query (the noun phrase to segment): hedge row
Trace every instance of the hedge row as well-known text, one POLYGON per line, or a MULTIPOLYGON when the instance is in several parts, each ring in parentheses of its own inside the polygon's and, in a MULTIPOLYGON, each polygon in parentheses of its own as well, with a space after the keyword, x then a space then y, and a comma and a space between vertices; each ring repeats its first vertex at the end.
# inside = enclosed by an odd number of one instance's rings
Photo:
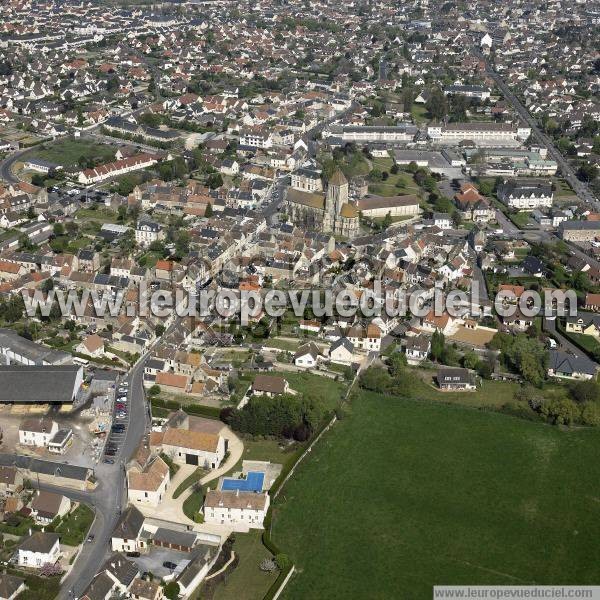
POLYGON ((152 407, 172 410, 176 411, 182 409, 188 414, 196 416, 200 416, 218 420, 220 420, 220 415, 221 409, 217 407, 206 406, 197 404, 185 405, 173 400, 165 400, 158 398, 153 398, 151 402, 152 407))

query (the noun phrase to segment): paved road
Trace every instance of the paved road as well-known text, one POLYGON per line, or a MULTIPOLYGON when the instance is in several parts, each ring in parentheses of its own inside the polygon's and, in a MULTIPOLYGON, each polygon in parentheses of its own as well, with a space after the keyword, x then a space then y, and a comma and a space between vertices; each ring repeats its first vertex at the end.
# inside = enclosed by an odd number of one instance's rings
POLYGON ((20 179, 16 177, 12 171, 12 168, 15 163, 20 160, 22 156, 31 151, 31 148, 27 148, 22 150, 19 150, 11 154, 0 163, 0 179, 2 179, 8 183, 17 184, 20 182, 20 179))
POLYGON ((518 236, 522 234, 522 231, 511 222, 504 214, 500 209, 496 209, 496 219, 498 223, 502 228, 505 234, 512 236, 518 236))
POLYGON ((108 554, 111 535, 122 510, 127 502, 125 483, 125 466, 142 439, 148 422, 148 413, 143 386, 143 374, 146 357, 142 357, 124 381, 129 381, 129 426, 114 465, 99 463, 94 472, 99 483, 95 491, 83 492, 43 485, 39 486, 61 493, 75 500, 89 504, 95 508, 96 518, 90 532, 94 537, 94 542, 85 544, 71 572, 62 585, 58 600, 69 600, 71 589, 75 597, 79 597, 101 567, 108 554))
MULTIPOLYGON (((580 199, 592 205, 596 210, 600 209, 600 203, 591 190, 588 185, 578 179, 573 169, 564 157, 555 146, 553 140, 539 128, 537 122, 521 102, 515 95, 499 74, 493 70, 487 61, 486 62, 486 71, 502 92, 507 100, 511 103, 518 114, 531 128, 533 137, 540 143, 548 148, 549 154, 557 163, 563 176, 568 182, 580 199)), ((485 59, 479 51, 475 49, 475 53, 482 59, 485 59)))

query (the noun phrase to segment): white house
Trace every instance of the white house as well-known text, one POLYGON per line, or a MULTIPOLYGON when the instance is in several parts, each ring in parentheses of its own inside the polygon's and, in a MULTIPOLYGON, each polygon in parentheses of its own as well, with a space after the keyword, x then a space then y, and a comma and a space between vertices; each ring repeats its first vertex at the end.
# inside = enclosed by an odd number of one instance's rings
POLYGON ((267 492, 261 493, 233 491, 226 491, 208 490, 205 497, 204 506, 204 518, 207 523, 226 525, 237 531, 246 531, 250 528, 263 528, 263 522, 270 503, 270 498, 267 492))
POLYGON ((98 334, 92 334, 85 337, 80 344, 76 347, 76 351, 83 354, 94 357, 101 357, 104 353, 104 341, 98 334))
POLYGON ((430 339, 424 336, 415 336, 417 337, 408 338, 405 347, 405 352, 407 359, 410 364, 417 364, 426 359, 430 351, 430 339))
POLYGON ((165 495, 165 492, 170 482, 170 474, 168 465, 159 457, 156 457, 145 469, 141 470, 134 468, 128 471, 127 475, 128 489, 128 498, 130 503, 135 504, 141 504, 156 507, 161 503, 165 495))
POLYGON ((162 436, 162 444, 163 452, 177 463, 198 465, 211 469, 217 468, 223 459, 226 451, 226 444, 224 438, 216 434, 182 429, 168 428, 162 436))
POLYGON ((350 328, 347 333, 347 337, 354 347, 365 352, 379 352, 381 345, 381 330, 376 325, 370 324, 366 328, 355 326, 350 328))
POLYGON ((293 360, 295 366, 306 368, 312 368, 316 367, 320 357, 320 353, 318 348, 314 343, 310 342, 310 343, 302 345, 295 354, 293 360))
POLYGON ((497 195, 499 200, 506 204, 509 208, 515 208, 521 210, 531 210, 541 208, 551 208, 553 201, 553 191, 550 183, 525 182, 514 180, 507 180, 498 186, 497 195))
POLYGON ((220 172, 224 174, 230 176, 235 176, 239 174, 240 170, 240 166, 238 162, 234 159, 225 159, 222 163, 220 168, 220 172))
POLYGON ((31 503, 31 510, 36 522, 43 525, 48 525, 58 517, 62 517, 70 511, 71 507, 71 503, 70 499, 63 495, 45 491, 38 491, 31 503))
POLYGON ((139 552, 147 547, 146 539, 141 536, 142 531, 145 519, 142 513, 134 506, 128 506, 121 516, 111 536, 111 547, 113 551, 120 552, 139 552))
POLYGON ((25 420, 19 427, 19 443, 26 446, 47 447, 50 441, 58 431, 58 424, 52 419, 45 417, 35 418, 25 420))
POLYGON ((433 220, 434 226, 436 226, 443 230, 446 230, 452 228, 452 220, 449 214, 445 213, 433 213, 433 220))
POLYGON ((47 564, 54 564, 59 560, 60 554, 60 550, 59 535, 55 533, 39 532, 35 532, 21 543, 18 549, 18 565, 22 567, 39 568, 47 564))
POLYGON ((159 224, 147 219, 138 221, 135 231, 135 237, 136 243, 142 246, 147 246, 156 241, 158 241, 164 238, 164 232, 162 228, 159 224))
POLYGON ((332 343, 329 350, 329 355, 330 361, 337 364, 348 365, 352 364, 354 353, 354 346, 347 338, 343 337, 332 343))

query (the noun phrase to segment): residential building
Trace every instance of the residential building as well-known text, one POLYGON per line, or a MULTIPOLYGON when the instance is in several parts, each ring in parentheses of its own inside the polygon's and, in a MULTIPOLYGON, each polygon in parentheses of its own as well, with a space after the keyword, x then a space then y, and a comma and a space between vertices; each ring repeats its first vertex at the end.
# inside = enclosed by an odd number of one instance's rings
POLYGON ((299 347, 297 351, 294 355, 293 361, 296 366, 304 368, 315 368, 317 365, 320 358, 320 353, 318 348, 315 343, 310 342, 299 347))
POLYGON ((539 208, 551 208, 553 200, 553 191, 550 183, 527 182, 515 180, 506 180, 498 186, 497 193, 498 199, 510 208, 514 208, 520 210, 533 210, 539 208))
POLYGON ((140 505, 141 504, 156 507, 162 502, 170 482, 170 474, 168 465, 160 457, 156 457, 151 463, 142 470, 134 467, 127 472, 128 494, 129 503, 140 505))
POLYGON ((47 447, 50 441, 59 430, 57 422, 50 418, 46 417, 39 418, 31 418, 22 422, 19 428, 19 443, 26 446, 47 447))
POLYGON ((270 498, 267 492, 259 493, 249 492, 208 490, 205 496, 204 505, 204 512, 205 522, 226 525, 237 531, 245 531, 256 528, 263 528, 263 522, 270 504, 270 498))
POLYGON ((589 380, 595 377, 598 367, 596 364, 585 356, 569 354, 563 351, 552 349, 549 353, 548 376, 568 379, 589 380))
POLYGON ((23 541, 18 547, 17 564, 22 567, 26 567, 36 569, 48 564, 52 565, 56 564, 60 556, 60 550, 59 535, 56 533, 52 533, 37 531, 32 534, 23 541))
POLYGON ((63 517, 71 510, 71 503, 70 499, 63 495, 46 491, 38 491, 33 499, 31 503, 31 508, 32 514, 36 522, 43 525, 48 525, 58 517, 63 517))
POLYGON ((208 469, 215 469, 220 465, 225 455, 227 448, 226 440, 217 434, 181 429, 167 428, 162 437, 161 445, 164 453, 177 463, 198 465, 208 469))
POLYGON ((257 396, 264 395, 271 397, 278 395, 287 394, 290 390, 288 382, 282 377, 258 374, 256 377, 251 387, 252 394, 257 396))
POLYGON ((476 387, 472 373, 468 370, 463 368, 447 368, 446 367, 438 369, 437 380, 439 388, 445 391, 458 391, 475 390, 476 387))

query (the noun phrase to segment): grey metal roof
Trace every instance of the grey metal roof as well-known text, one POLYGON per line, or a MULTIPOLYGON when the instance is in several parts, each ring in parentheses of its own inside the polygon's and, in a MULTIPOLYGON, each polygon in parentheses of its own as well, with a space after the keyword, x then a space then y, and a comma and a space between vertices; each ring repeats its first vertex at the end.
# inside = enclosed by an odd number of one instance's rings
POLYGON ((41 366, 1 365, 0 370, 0 402, 21 403, 59 403, 72 402, 77 392, 76 385, 77 377, 82 368, 76 365, 47 365, 41 366))

